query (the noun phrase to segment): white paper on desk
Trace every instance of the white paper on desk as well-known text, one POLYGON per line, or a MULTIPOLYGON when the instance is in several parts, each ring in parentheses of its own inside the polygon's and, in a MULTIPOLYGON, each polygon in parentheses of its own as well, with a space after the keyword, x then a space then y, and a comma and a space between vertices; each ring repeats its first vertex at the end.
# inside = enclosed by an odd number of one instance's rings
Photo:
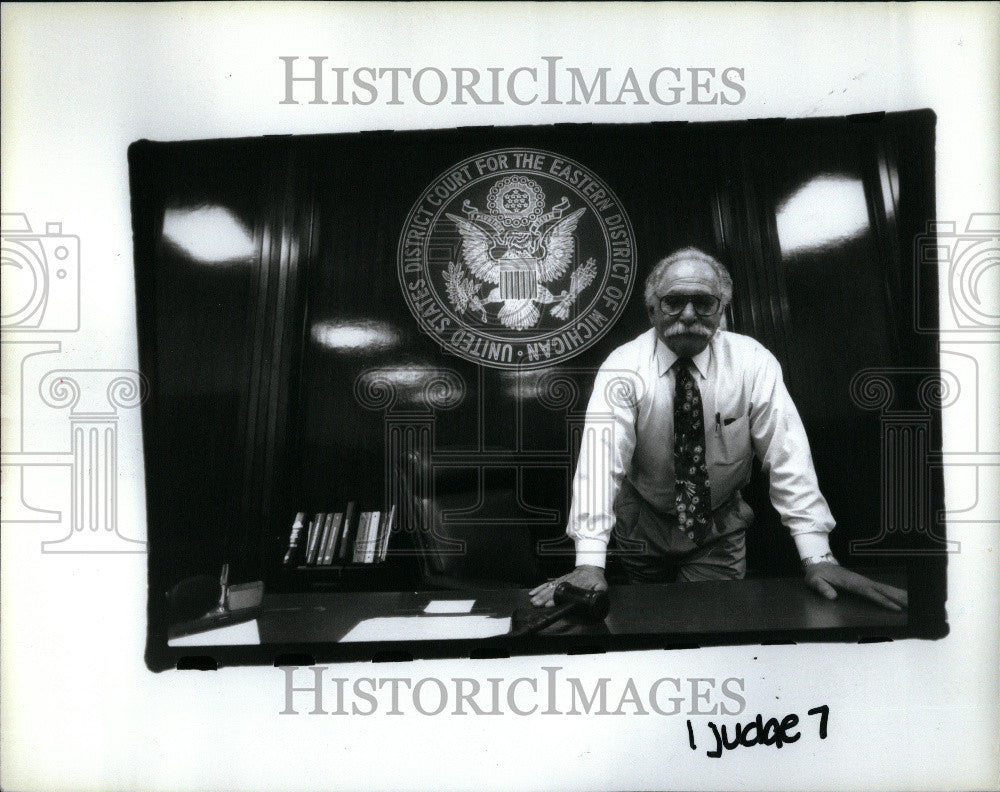
POLYGON ((442 640, 486 638, 509 633, 511 622, 510 617, 497 618, 486 615, 459 615, 455 616, 400 616, 371 618, 360 622, 342 638, 340 642, 427 640, 442 640))
POLYGON ((230 625, 168 640, 168 646, 173 647, 219 645, 223 646, 236 645, 257 645, 261 644, 258 623, 255 619, 234 625, 230 625))
POLYGON ((432 600, 424 609, 424 614, 459 614, 470 613, 475 603, 474 599, 472 600, 432 600))

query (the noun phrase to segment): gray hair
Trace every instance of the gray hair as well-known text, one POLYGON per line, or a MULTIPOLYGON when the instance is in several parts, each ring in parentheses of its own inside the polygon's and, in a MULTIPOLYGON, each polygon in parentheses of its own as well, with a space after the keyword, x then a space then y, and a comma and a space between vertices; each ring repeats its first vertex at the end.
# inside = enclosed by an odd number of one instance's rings
POLYGON ((685 261, 704 263, 711 267, 720 285, 722 305, 723 309, 728 306, 732 298, 732 278, 724 266, 713 257, 694 247, 686 247, 675 252, 658 262, 647 278, 645 286, 645 300, 647 307, 653 307, 657 301, 656 290, 662 283, 664 276, 672 265, 685 261))

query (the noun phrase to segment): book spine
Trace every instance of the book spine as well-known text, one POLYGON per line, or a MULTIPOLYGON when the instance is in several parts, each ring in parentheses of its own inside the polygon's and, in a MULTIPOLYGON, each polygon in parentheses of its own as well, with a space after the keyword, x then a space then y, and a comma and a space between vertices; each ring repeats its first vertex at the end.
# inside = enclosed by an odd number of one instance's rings
POLYGON ((291 530, 288 547, 285 554, 283 562, 284 566, 291 566, 293 562, 294 558, 298 556, 300 548, 304 543, 301 537, 305 513, 299 512, 296 516, 291 530))
POLYGON ((361 563, 369 563, 369 556, 372 544, 378 529, 378 512, 374 511, 369 513, 369 525, 365 542, 362 548, 362 552, 361 563))
POLYGON ((356 505, 354 501, 349 502, 345 512, 343 537, 339 555, 341 560, 345 561, 349 560, 349 554, 352 549, 352 540, 356 530, 354 517, 356 505))
POLYGON ((331 565, 334 557, 334 549, 336 545, 338 536, 340 532, 343 519, 343 514, 339 512, 330 515, 330 520, 331 528, 324 550, 322 563, 325 565, 331 565))
POLYGON ((322 555, 329 532, 329 513, 319 513, 317 516, 317 532, 318 536, 316 552, 314 563, 318 565, 322 563, 322 555))
POLYGON ((370 515, 366 512, 361 512, 358 516, 358 531, 354 536, 354 547, 351 556, 351 561, 356 564, 359 563, 364 556, 364 549, 365 537, 368 531, 368 519, 370 515))
POLYGON ((306 565, 311 565, 315 563, 318 547, 318 535, 317 514, 310 519, 308 533, 309 538, 307 555, 305 561, 306 565))
POLYGON ((387 556, 387 551, 391 533, 395 526, 396 506, 392 505, 382 525, 382 533, 378 551, 377 559, 379 562, 384 561, 387 556))
POLYGON ((318 546, 316 564, 321 565, 325 563, 325 555, 332 531, 332 513, 323 513, 321 523, 321 538, 318 546))
POLYGON ((378 563, 380 559, 381 546, 383 542, 388 519, 388 513, 378 512, 377 514, 379 518, 378 525, 378 530, 373 542, 372 559, 372 563, 378 563))
POLYGON ((381 512, 375 511, 371 512, 369 529, 365 548, 364 563, 369 564, 373 563, 377 544, 379 540, 379 535, 381 519, 381 512))
POLYGON ((353 563, 359 563, 363 561, 370 522, 370 512, 362 511, 359 516, 357 533, 355 538, 352 559, 353 563))
POLYGON ((362 540, 362 536, 364 532, 366 515, 366 512, 360 512, 357 519, 357 523, 354 531, 349 554, 349 560, 353 563, 358 561, 358 543, 362 540))

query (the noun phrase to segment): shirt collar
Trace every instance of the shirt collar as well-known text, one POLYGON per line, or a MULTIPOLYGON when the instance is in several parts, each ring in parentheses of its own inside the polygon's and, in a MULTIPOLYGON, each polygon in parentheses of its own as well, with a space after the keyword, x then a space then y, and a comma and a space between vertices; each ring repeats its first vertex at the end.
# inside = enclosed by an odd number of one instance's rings
MULTIPOLYGON (((662 377, 678 359, 677 355, 660 339, 654 328, 654 354, 657 360, 657 374, 662 377)), ((703 380, 707 378, 714 344, 719 331, 718 330, 704 350, 690 359, 703 380)))

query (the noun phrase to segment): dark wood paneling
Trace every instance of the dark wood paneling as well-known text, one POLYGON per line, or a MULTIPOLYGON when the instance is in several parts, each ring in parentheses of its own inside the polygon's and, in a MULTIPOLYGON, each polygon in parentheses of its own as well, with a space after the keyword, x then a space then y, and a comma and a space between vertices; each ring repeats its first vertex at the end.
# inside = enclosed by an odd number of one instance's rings
MULTIPOLYGON (((141 363, 152 385, 144 419, 152 578, 157 585, 231 561, 239 578, 272 578, 279 547, 297 510, 326 510, 347 497, 380 503, 392 460, 386 459, 387 414, 357 401, 354 388, 358 374, 378 366, 448 369, 462 382, 464 398, 432 416, 436 485, 466 503, 468 461, 487 449, 485 489, 504 490, 527 518, 536 541, 559 540, 567 508, 569 474, 576 459, 564 416, 534 397, 517 401, 510 375, 449 356, 421 333, 403 301, 396 273, 396 245, 407 211, 434 177, 466 156, 509 145, 558 151, 596 171, 615 191, 631 218, 637 242, 638 272, 631 303, 610 334, 584 353, 552 368, 576 381, 584 404, 595 368, 612 349, 648 327, 641 296, 643 279, 658 259, 681 246, 695 245, 719 256, 734 275, 735 295, 729 318, 732 329, 755 336, 778 355, 809 432, 823 489, 841 522, 838 544, 871 531, 878 504, 879 416, 850 406, 848 383, 859 368, 883 365, 936 366, 932 339, 914 334, 911 241, 933 214, 933 118, 928 114, 903 114, 879 119, 689 125, 672 124, 474 129, 135 145, 131 153, 141 363), (782 254, 774 210, 789 190, 819 173, 838 168, 863 182, 871 227, 861 237, 791 262, 782 254), (254 254, 222 267, 204 266, 167 247, 161 237, 165 209, 205 205, 225 207, 253 233, 254 254), (316 341, 323 327, 381 327, 390 341, 363 349, 332 348, 316 341), (518 485, 502 472, 514 461, 535 465, 518 485)), ((763 501, 751 557, 757 571, 776 572, 795 566, 793 545, 763 501)), ((539 559, 554 572, 571 562, 570 553, 539 559)), ((923 299, 937 299, 928 281, 923 299)))

